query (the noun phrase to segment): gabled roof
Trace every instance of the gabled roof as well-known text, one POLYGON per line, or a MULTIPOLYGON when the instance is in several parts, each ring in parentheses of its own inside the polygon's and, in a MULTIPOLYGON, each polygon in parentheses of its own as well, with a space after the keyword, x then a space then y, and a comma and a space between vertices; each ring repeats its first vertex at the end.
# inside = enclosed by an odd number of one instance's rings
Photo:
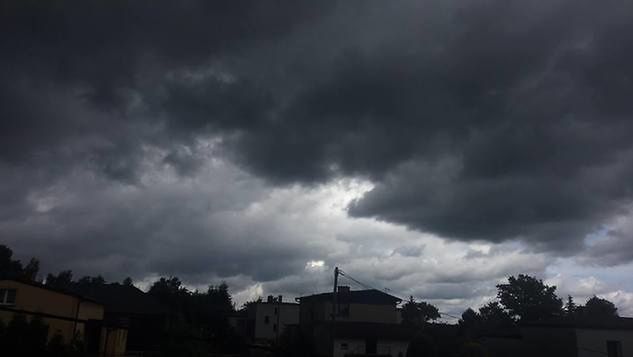
POLYGON ((77 292, 73 291, 56 288, 53 288, 39 282, 19 279, 0 279, 0 282, 5 281, 9 281, 30 286, 41 289, 53 292, 60 294, 67 295, 81 300, 91 302, 96 304, 103 305, 102 303, 98 301, 87 296, 85 296, 77 292))
POLYGON ((106 312, 111 313, 156 315, 165 314, 168 310, 153 297, 133 286, 129 286, 116 283, 111 284, 91 285, 90 286, 78 287, 75 290, 79 293, 100 302, 105 306, 106 312))
MULTIPOLYGON (((361 290, 342 292, 344 291, 338 291, 337 298, 338 303, 372 304, 385 305, 392 305, 401 302, 401 299, 381 291, 374 289, 367 290, 361 290)), ((311 295, 298 298, 299 301, 332 301, 333 299, 332 293, 322 293, 320 294, 311 295)))

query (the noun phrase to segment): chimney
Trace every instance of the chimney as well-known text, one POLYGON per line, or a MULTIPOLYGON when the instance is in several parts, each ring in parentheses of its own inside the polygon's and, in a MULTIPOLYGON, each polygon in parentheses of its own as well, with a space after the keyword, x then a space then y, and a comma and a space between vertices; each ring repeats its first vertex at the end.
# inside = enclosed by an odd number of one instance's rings
POLYGON ((279 295, 278 298, 278 303, 282 303, 282 295, 279 295))
POLYGON ((274 302, 273 297, 274 296, 270 295, 267 297, 267 303, 272 303, 274 302))
POLYGON ((338 286, 338 292, 343 294, 351 292, 350 291, 350 287, 348 286, 338 286))

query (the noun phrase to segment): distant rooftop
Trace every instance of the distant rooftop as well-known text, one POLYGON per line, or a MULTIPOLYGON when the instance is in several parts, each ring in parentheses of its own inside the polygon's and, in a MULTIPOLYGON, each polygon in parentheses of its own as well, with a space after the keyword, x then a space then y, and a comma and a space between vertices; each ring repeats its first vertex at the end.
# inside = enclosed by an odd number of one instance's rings
POLYGON ((82 287, 76 287, 75 290, 80 294, 102 303, 108 312, 118 313, 139 314, 165 314, 168 310, 153 297, 137 288, 133 286, 129 286, 116 283, 109 283, 111 284, 93 285, 82 287))
MULTIPOLYGON (((402 301, 397 297, 375 289, 369 289, 367 290, 343 291, 339 291, 337 298, 339 303, 375 304, 396 304, 402 301)), ((331 292, 329 293, 322 293, 298 298, 299 301, 319 300, 326 301, 332 301, 333 297, 331 292)))
POLYGON ((12 278, 8 279, 0 279, 0 281, 10 281, 50 291, 70 296, 77 298, 81 300, 87 301, 98 304, 102 304, 102 302, 92 298, 84 295, 78 292, 65 289, 61 289, 52 287, 39 282, 29 280, 19 279, 15 279, 12 278))

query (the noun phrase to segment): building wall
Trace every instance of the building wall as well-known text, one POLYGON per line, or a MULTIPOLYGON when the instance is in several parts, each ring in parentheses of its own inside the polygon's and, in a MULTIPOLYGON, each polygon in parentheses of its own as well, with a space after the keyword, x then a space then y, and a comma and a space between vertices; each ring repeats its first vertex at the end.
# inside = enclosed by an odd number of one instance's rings
MULTIPOLYGON (((67 344, 76 336, 86 342, 86 321, 97 320, 97 328, 101 328, 100 322, 104 317, 104 307, 99 304, 79 298, 75 296, 19 282, 4 279, 0 284, 0 288, 16 289, 16 297, 15 304, 11 306, 12 309, 23 310, 29 320, 34 316, 40 316, 44 323, 48 325, 48 336, 49 340, 56 335, 60 335, 67 344)), ((127 330, 121 329, 115 329, 108 341, 108 356, 113 354, 120 355, 124 354, 126 345, 127 330)), ((7 324, 13 317, 15 312, 3 310, 0 314, 0 318, 7 324)), ((101 330, 100 351, 106 346, 104 338, 105 328, 101 330)))
MULTIPOLYGON (((0 281, 0 288, 12 289, 16 289, 16 301, 12 308, 29 312, 46 314, 56 316, 54 317, 42 317, 43 321, 49 326, 48 335, 49 339, 58 334, 62 336, 65 342, 70 342, 76 333, 79 337, 83 336, 85 327, 83 322, 75 322, 74 319, 83 320, 93 319, 98 320, 103 320, 104 310, 103 306, 95 303, 82 300, 74 296, 31 285, 9 280, 0 281)), ((12 312, 3 312, 0 316, 6 322, 14 317, 12 312)))
POLYGON ((336 339, 334 345, 334 350, 333 348, 334 357, 343 357, 347 354, 363 354, 366 352, 365 345, 365 341, 361 339, 336 339))
MULTIPOLYGON (((395 305, 361 304, 349 304, 349 312, 347 316, 339 313, 336 318, 338 321, 361 322, 390 323, 399 324, 400 312, 397 310, 395 305)), ((331 320, 332 302, 322 301, 306 303, 302 301, 301 314, 302 323, 307 322, 322 322, 331 320)))
POLYGON ((523 347, 520 352, 522 356, 533 356, 554 357, 564 356, 575 357, 577 352, 575 347, 576 345, 576 336, 573 329, 569 328, 537 327, 521 327, 521 333, 523 340, 523 347))
POLYGON ((629 330, 606 330, 584 329, 575 329, 576 335, 578 353, 578 357, 593 357, 600 354, 606 357, 607 353, 607 341, 612 340, 621 342, 623 357, 633 357, 633 331, 629 330))
MULTIPOLYGON (((333 349, 334 357, 343 357, 348 354, 366 354, 366 341, 363 339, 337 338, 333 349)), ((382 340, 377 340, 377 355, 388 355, 394 357, 402 357, 406 356, 407 346, 408 348, 408 342, 404 341, 382 340)))
POLYGON ((102 351, 102 356, 109 357, 117 357, 125 355, 127 339, 127 330, 123 329, 119 329, 103 328, 101 332, 100 343, 100 351, 102 351))
POLYGON ((408 347, 408 342, 406 341, 379 340, 377 344, 377 353, 380 355, 389 355, 393 357, 402 357, 406 356, 406 352, 408 347))
POLYGON ((74 319, 76 315, 78 299, 72 296, 33 286, 12 281, 0 281, 0 288, 17 289, 15 308, 30 311, 42 312, 74 319))
POLYGON ((364 322, 389 323, 397 324, 398 320, 398 312, 395 305, 382 305, 360 304, 349 304, 349 316, 337 316, 337 320, 345 321, 364 322))
POLYGON ((284 303, 280 304, 276 303, 260 302, 254 306, 255 311, 254 318, 255 322, 254 337, 257 340, 265 339, 268 340, 273 340, 277 338, 277 336, 282 334, 284 329, 287 325, 299 323, 299 305, 284 303), (267 316, 269 320, 265 320, 267 316))

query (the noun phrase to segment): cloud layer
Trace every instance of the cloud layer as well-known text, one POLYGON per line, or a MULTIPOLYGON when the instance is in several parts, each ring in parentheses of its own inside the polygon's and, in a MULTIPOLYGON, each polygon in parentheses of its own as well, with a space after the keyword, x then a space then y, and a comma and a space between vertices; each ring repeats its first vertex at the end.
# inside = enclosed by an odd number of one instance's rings
MULTIPOLYGON (((633 109, 628 94, 633 91, 633 7, 624 3, 558 0, 540 3, 495 0, 455 1, 369 1, 362 4, 321 0, 317 3, 236 1, 221 5, 200 1, 15 1, 6 2, 0 15, 0 238, 23 254, 40 255, 46 262, 63 261, 84 272, 108 272, 116 278, 126 271, 142 279, 153 274, 178 274, 197 284, 212 278, 232 279, 244 292, 281 290, 297 295, 327 281, 327 269, 341 263, 379 285, 391 280, 396 289, 455 304, 482 300, 497 279, 515 272, 551 273, 546 269, 558 257, 592 263, 595 267, 628 266, 633 172, 633 109), (323 267, 305 268, 310 262, 324 261, 323 267), (452 269, 444 269, 453 258, 461 262, 452 269)), ((65 264, 47 263, 54 270, 65 264)))

